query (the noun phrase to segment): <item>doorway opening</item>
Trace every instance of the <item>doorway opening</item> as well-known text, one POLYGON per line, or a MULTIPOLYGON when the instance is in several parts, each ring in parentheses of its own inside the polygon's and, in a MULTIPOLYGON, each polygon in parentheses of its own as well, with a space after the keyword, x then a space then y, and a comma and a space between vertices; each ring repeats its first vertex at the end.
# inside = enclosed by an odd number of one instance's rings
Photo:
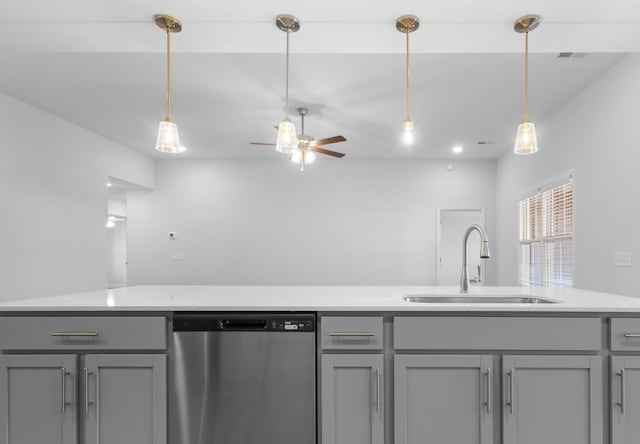
POLYGON ((111 289, 127 286, 127 190, 130 185, 126 182, 113 177, 107 177, 107 218, 106 222, 107 234, 107 255, 108 265, 107 288, 111 289))

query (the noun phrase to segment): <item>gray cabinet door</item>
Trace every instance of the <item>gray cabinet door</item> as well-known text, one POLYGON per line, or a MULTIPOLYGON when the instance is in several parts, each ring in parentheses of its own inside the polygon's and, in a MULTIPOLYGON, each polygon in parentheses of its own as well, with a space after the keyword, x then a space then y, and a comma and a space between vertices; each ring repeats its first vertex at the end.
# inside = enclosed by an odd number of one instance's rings
POLYGON ((384 403, 383 368, 383 355, 323 355, 321 371, 321 399, 322 444, 384 444, 384 422, 383 407, 384 403))
POLYGON ((603 415, 602 402, 602 359, 596 356, 504 356, 502 373, 503 381, 503 428, 504 444, 530 444, 551 443, 574 444, 599 444, 603 443, 602 419, 603 415))
POLYGON ((59 444, 75 444, 77 440, 76 370, 77 360, 75 355, 0 355, 0 443, 5 444, 32 444, 36 443, 59 444))
POLYGON ((494 402, 496 386, 493 368, 493 356, 477 355, 462 356, 456 355, 397 355, 395 357, 394 387, 395 393, 395 444, 489 444, 493 442, 493 432, 496 406, 494 402))
POLYGON ((635 442, 640 442, 640 357, 634 356, 616 356, 611 358, 611 406, 612 410, 611 425, 612 444, 625 444, 635 442))
POLYGON ((83 374, 83 388, 80 401, 80 405, 84 415, 85 444, 120 444, 125 443, 148 444, 166 444, 166 355, 86 355, 84 359, 83 374))

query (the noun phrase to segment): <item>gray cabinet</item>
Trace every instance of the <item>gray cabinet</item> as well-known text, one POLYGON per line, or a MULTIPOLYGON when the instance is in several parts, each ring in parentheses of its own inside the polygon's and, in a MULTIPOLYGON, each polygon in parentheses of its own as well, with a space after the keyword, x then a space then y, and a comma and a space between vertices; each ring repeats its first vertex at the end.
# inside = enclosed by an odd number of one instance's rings
POLYGON ((381 354, 372 355, 356 354, 333 355, 325 354, 322 358, 321 378, 322 444, 384 444, 384 403, 383 368, 384 360, 381 354))
POLYGON ((603 387, 601 358, 597 356, 503 356, 503 444, 528 444, 551 443, 574 444, 599 444, 603 442, 602 422, 603 417, 602 400, 603 387))
POLYGON ((81 355, 81 368, 78 370, 78 355, 61 354, 57 355, 0 355, 0 438, 2 444, 73 444, 77 443, 78 429, 84 431, 84 444, 117 444, 128 442, 139 444, 166 444, 166 357, 162 355, 81 355))
POLYGON ((76 379, 77 359, 75 355, 0 355, 0 443, 5 444, 33 444, 37 443, 58 444, 75 444, 77 440, 77 390, 76 379))
POLYGON ((625 444, 640 441, 640 356, 611 356, 611 363, 611 428, 612 444, 625 444))
POLYGON ((119 444, 126 443, 147 444, 166 444, 166 355, 150 353, 152 349, 162 353, 166 348, 166 318, 161 316, 0 316, 0 350, 17 354, 0 354, 0 444, 119 444), (123 350, 150 351, 143 354, 114 354, 123 350))
POLYGON ((85 444, 119 444, 123 443, 150 444, 164 444, 166 440, 166 357, 162 355, 87 355, 84 359, 84 387, 81 403, 84 415, 85 444))
POLYGON ((395 395, 395 444, 421 444, 428 443, 447 444, 493 444, 495 411, 500 411, 500 406, 494 402, 495 397, 494 357, 485 355, 397 355, 395 357, 394 387, 395 395))

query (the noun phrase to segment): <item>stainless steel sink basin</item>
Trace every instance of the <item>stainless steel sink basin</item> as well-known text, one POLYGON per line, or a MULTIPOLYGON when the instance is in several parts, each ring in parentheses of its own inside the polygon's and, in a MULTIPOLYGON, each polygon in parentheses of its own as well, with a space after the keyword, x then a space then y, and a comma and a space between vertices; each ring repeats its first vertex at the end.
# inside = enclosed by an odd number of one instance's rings
POLYGON ((488 303, 509 304, 549 304, 558 303, 555 301, 538 297, 516 296, 473 296, 463 295, 449 296, 427 295, 411 295, 402 297, 406 302, 423 303, 450 304, 459 304, 480 303, 484 304, 488 303))

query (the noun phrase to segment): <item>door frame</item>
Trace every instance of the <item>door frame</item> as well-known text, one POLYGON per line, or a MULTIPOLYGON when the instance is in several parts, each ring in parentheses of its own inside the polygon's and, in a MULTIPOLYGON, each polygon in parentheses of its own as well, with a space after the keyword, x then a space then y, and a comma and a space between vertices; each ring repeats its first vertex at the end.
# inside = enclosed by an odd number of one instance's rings
MULTIPOLYGON (((483 229, 486 225, 486 220, 485 207, 478 205, 468 205, 462 206, 446 205, 444 206, 438 206, 436 213, 437 240, 436 255, 436 281, 437 285, 441 285, 441 266, 440 262, 441 250, 441 214, 445 211, 479 211, 481 215, 483 229)), ((483 283, 486 277, 486 270, 484 266, 481 272, 483 281, 483 283)))

